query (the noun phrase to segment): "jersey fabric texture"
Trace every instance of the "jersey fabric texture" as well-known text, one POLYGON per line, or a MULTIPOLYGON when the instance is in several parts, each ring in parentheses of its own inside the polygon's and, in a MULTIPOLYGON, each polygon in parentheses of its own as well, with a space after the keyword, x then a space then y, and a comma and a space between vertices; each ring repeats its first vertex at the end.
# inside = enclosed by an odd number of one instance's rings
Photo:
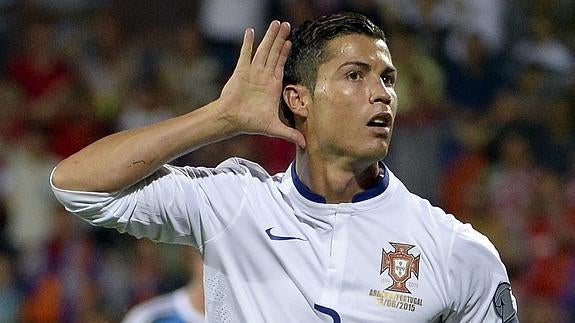
POLYGON ((124 318, 122 323, 204 323, 204 315, 193 308, 191 304, 185 287, 170 293, 156 297, 137 305, 130 310, 124 318))
POLYGON ((376 187, 356 195, 351 203, 327 204, 322 197, 310 191, 298 178, 293 163, 286 172, 271 176, 258 164, 238 158, 230 158, 214 168, 164 166, 147 178, 125 190, 109 193, 67 191, 53 187, 56 196, 68 210, 93 224, 162 242, 197 246, 203 255, 206 302, 206 321, 227 323, 238 322, 362 322, 515 322, 515 300, 508 289, 498 287, 510 280, 495 248, 486 237, 408 190, 382 162, 379 182, 376 187))

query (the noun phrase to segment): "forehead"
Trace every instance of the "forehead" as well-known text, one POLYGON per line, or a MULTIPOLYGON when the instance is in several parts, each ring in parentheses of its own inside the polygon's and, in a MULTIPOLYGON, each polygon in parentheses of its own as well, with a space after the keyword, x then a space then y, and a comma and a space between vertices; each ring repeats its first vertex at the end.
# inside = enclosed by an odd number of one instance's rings
POLYGON ((387 45, 384 40, 370 37, 365 35, 357 34, 351 34, 338 37, 331 40, 327 43, 326 50, 327 58, 323 65, 338 65, 347 61, 363 61, 371 65, 378 64, 382 64, 383 67, 393 66, 390 53, 387 45))

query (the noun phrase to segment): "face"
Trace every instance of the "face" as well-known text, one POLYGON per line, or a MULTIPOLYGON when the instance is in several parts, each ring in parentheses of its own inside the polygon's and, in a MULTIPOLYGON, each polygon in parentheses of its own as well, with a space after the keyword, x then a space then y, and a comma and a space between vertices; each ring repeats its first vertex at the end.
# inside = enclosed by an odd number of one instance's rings
POLYGON ((352 163, 370 164, 384 158, 388 152, 397 106, 397 96, 394 89, 397 72, 392 63, 390 52, 384 41, 363 35, 354 34, 338 37, 328 43, 328 60, 319 66, 316 84, 307 112, 304 130, 310 153, 319 153, 328 160, 342 158, 352 163))

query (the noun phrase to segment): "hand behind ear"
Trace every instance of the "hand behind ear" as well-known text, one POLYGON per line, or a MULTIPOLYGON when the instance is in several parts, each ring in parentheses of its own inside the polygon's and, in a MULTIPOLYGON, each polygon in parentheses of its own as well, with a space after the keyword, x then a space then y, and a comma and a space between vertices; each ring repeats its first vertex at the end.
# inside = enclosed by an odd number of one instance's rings
POLYGON ((244 133, 259 134, 282 138, 293 142, 305 148, 305 139, 299 131, 285 125, 280 119, 278 113, 279 101, 281 96, 283 71, 285 63, 291 47, 291 42, 287 40, 290 29, 290 24, 286 22, 272 21, 262 41, 259 45, 252 60, 252 52, 254 37, 254 32, 251 28, 245 31, 243 43, 235 70, 223 89, 219 99, 222 113, 226 119, 238 133, 244 133))

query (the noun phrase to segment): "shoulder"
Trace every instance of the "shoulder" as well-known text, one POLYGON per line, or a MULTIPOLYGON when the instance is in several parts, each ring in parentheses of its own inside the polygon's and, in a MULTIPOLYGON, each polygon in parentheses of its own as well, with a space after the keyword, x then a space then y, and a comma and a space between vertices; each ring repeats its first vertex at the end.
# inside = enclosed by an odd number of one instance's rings
POLYGON ((213 201, 217 200, 221 206, 228 206, 236 208, 235 202, 239 201, 246 197, 255 196, 255 192, 260 191, 275 191, 278 183, 275 177, 271 176, 262 166, 254 162, 240 158, 235 157, 225 160, 214 168, 196 167, 183 167, 186 178, 182 183, 182 187, 190 186, 199 193, 202 197, 213 201))
POLYGON ((477 268, 476 265, 480 268, 487 266, 491 268, 495 266, 499 269, 504 268, 498 252, 490 240, 484 235, 472 227, 471 224, 465 224, 459 223, 455 229, 455 234, 453 246, 453 256, 462 260, 466 260, 464 264, 469 264, 473 268, 477 268))
POLYGON ((266 169, 257 163, 243 158, 234 157, 226 160, 219 164, 214 170, 215 172, 220 174, 222 173, 231 175, 238 181, 242 182, 244 186, 247 185, 252 187, 256 186, 270 188, 277 188, 286 178, 287 171, 278 173, 271 176, 266 169))
POLYGON ((495 247, 487 237, 472 228, 469 224, 458 226, 454 240, 449 264, 450 288, 455 311, 460 315, 462 321, 473 318, 473 323, 478 318, 478 322, 516 322, 517 305, 511 290, 511 284, 505 267, 495 247))
POLYGON ((413 213, 419 223, 432 235, 434 240, 441 243, 441 248, 445 248, 446 252, 442 253, 450 264, 459 268, 463 272, 469 272, 469 270, 463 270, 463 268, 468 268, 472 270, 479 270, 483 268, 490 268, 497 267, 501 270, 504 275, 505 270, 498 253, 495 247, 487 237, 473 228, 471 224, 463 223, 453 215, 448 213, 441 208, 433 205, 427 200, 417 195, 410 192, 401 184, 394 196, 402 196, 396 202, 408 213, 413 213), (406 208, 410 208, 411 212, 406 208))
POLYGON ((473 228, 471 224, 462 222, 453 215, 445 212, 443 209, 433 206, 423 199, 418 199, 421 208, 425 210, 427 220, 425 226, 434 230, 435 234, 440 234, 442 238, 447 245, 449 251, 447 254, 449 262, 461 269, 461 272, 469 272, 469 270, 478 270, 484 267, 492 268, 494 266, 504 270, 499 254, 492 242, 485 235, 473 228), (468 268, 468 270, 463 269, 468 268))
POLYGON ((411 214, 411 223, 417 223, 434 236, 434 239, 438 239, 445 243, 451 244, 463 225, 457 218, 440 207, 434 205, 428 200, 420 196, 409 191, 401 181, 395 177, 391 177, 390 188, 393 183, 393 202, 397 209, 401 210, 401 214, 411 214))
POLYGON ((507 272, 498 252, 495 247, 488 238, 476 230, 469 224, 461 224, 456 229, 451 250, 449 261, 449 270, 452 283, 451 285, 459 294, 463 299, 470 299, 491 297, 497 288, 502 283, 509 283, 507 272))
POLYGON ((174 177, 183 176, 189 179, 209 181, 233 181, 239 179, 257 179, 261 181, 265 181, 272 178, 264 168, 257 163, 238 157, 233 157, 223 161, 214 168, 195 166, 179 166, 165 165, 153 174, 147 181, 153 181, 158 179, 167 175, 174 177))
POLYGON ((226 171, 224 170, 229 170, 239 173, 237 174, 247 175, 263 180, 271 178, 271 176, 262 166, 255 162, 245 159, 237 157, 233 157, 226 160, 219 164, 215 169, 226 171))

